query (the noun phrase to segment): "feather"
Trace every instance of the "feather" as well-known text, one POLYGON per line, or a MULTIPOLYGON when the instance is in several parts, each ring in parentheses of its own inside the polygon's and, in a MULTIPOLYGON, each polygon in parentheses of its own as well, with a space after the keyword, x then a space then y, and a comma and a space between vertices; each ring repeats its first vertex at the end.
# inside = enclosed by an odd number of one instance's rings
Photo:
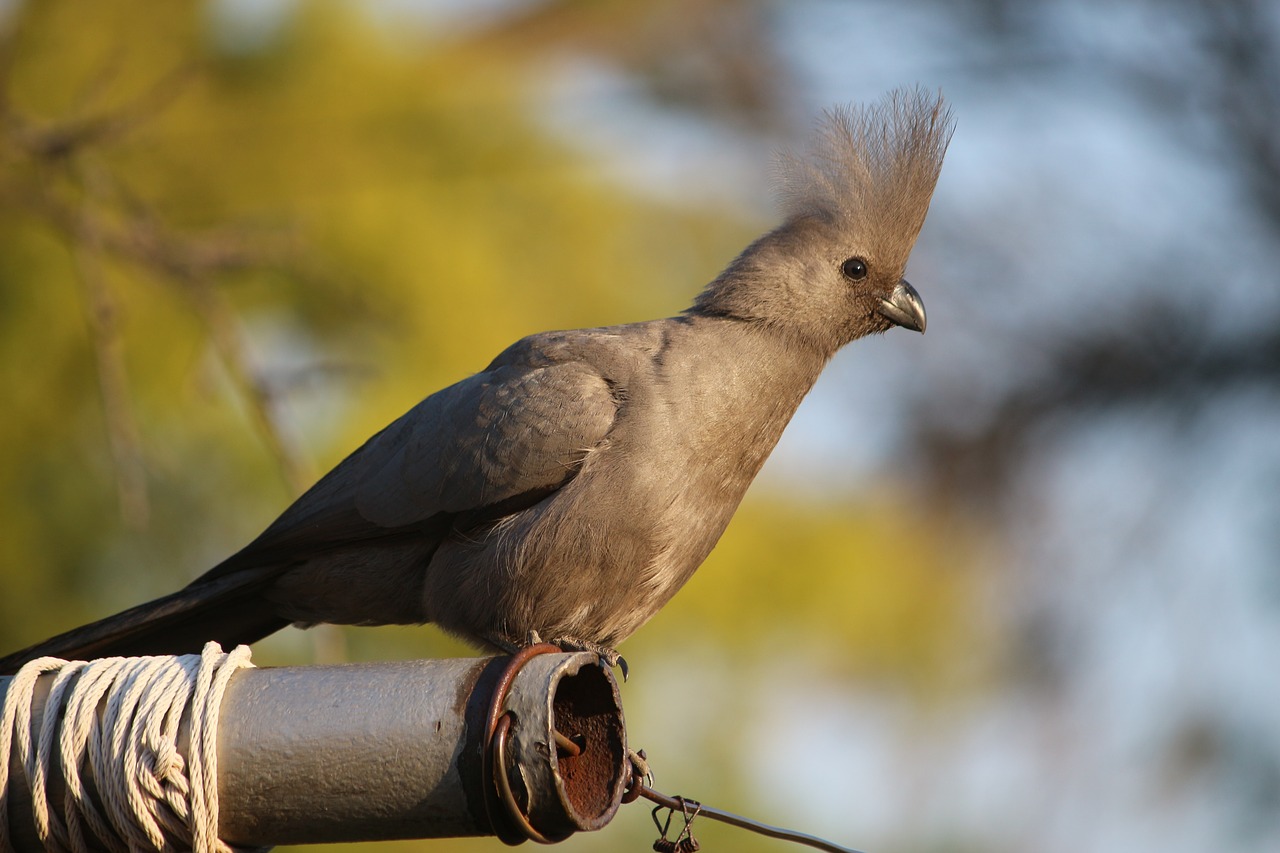
POLYGON ((886 249, 900 247, 904 260, 923 224, 954 126, 951 112, 941 95, 919 89, 890 91, 881 101, 873 105, 836 107, 825 111, 812 138, 803 152, 782 152, 777 159, 778 194, 785 214, 791 219, 815 219, 849 233, 855 233, 886 249))

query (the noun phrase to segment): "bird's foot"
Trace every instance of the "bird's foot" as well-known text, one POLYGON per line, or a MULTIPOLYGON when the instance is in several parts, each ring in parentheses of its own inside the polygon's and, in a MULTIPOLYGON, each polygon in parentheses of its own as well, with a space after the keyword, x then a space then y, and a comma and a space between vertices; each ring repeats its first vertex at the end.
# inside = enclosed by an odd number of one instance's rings
POLYGON ((632 777, 639 780, 643 784, 649 787, 652 787, 654 779, 653 773, 647 760, 644 750, 635 750, 628 748, 628 760, 632 769, 632 777))
POLYGON ((549 641, 567 651, 585 651, 598 655, 602 661, 609 667, 619 669, 625 683, 629 674, 629 668, 625 659, 614 649, 601 644, 573 637, 560 637, 549 641))
POLYGON ((516 640, 507 634, 495 633, 484 635, 483 639, 490 645, 507 654, 515 654, 525 648, 546 642, 556 646, 567 652, 587 651, 597 655, 607 666, 619 669, 625 682, 629 674, 629 668, 625 659, 614 649, 601 644, 569 636, 544 641, 537 630, 530 630, 522 640, 516 640))
MULTIPOLYGON (((573 637, 561 637, 546 641, 568 652, 586 651, 597 655, 608 667, 619 669, 625 682, 628 678, 629 670, 627 662, 616 650, 601 644, 573 637)), ((507 654, 515 654, 525 648, 545 642, 536 630, 530 630, 522 641, 518 641, 505 634, 495 633, 484 636, 484 640, 495 648, 507 654)))
POLYGON ((524 642, 519 641, 506 634, 495 632, 480 635, 483 641, 493 648, 508 655, 514 655, 527 646, 536 644, 541 641, 536 632, 531 632, 524 642))

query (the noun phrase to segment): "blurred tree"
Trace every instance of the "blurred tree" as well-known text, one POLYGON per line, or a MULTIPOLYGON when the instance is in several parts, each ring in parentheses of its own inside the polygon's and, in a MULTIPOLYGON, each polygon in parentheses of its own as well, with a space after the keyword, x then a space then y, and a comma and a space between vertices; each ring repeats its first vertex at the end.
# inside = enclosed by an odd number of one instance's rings
POLYGON ((933 59, 977 108, 967 130, 1023 157, 1005 171, 988 164, 944 209, 939 257, 970 281, 945 360, 926 365, 902 419, 922 499, 995 521, 1008 556, 1000 587, 1005 696, 1021 696, 1032 731, 1057 745, 1039 753, 1039 767, 1064 780, 1039 789, 1033 832, 1122 798, 1151 805, 1120 807, 1087 838, 1072 829, 1041 849, 1130 849, 1138 838, 1161 838, 1161 849, 1272 849, 1280 835, 1280 737, 1271 682, 1258 677, 1276 655, 1280 607, 1275 531, 1280 517, 1280 295, 1273 271, 1280 262, 1280 25, 1275 4, 1258 0, 1029 4, 997 0, 926 2, 919 5, 947 23, 949 55, 935 47, 933 59))
POLYGON ((759 0, 666 0, 641 4, 618 1, 584 3, 573 0, 553 0, 519 6, 473 35, 476 46, 519 51, 535 58, 568 51, 595 56, 631 74, 653 100, 681 110, 757 128, 777 128, 787 114, 788 95, 794 83, 771 31, 772 8, 759 0))
MULTIPOLYGON (((924 449, 919 468, 932 494, 970 501, 981 495, 1000 503, 1045 433, 1067 423, 1086 424, 1123 412, 1158 411, 1184 422, 1241 392, 1280 388, 1280 305, 1256 282, 1242 281, 1257 246, 1280 247, 1280 31, 1272 4, 1261 0, 1126 2, 1123 14, 1159 26, 1158 37, 1110 43, 1099 29, 1094 43, 1064 41, 1058 17, 1010 0, 970 0, 955 20, 965 23, 970 54, 1002 57, 1001 61, 961 65, 960 71, 973 79, 1004 79, 1031 69, 1043 78, 1055 73, 1084 74, 1115 84, 1159 128, 1155 133, 1195 159, 1208 159, 1232 187, 1250 231, 1223 236, 1207 229, 1185 234, 1185 245, 1155 245, 1153 254, 1115 269, 1106 255, 1078 259, 1082 270, 1115 296, 1092 318, 1017 315, 1016 322, 1038 325, 999 335, 1035 352, 1022 355, 1035 369, 1001 373, 1009 383, 993 394, 972 398, 969 382, 930 383, 931 400, 919 399, 909 422, 916 432, 909 444, 924 449)), ((999 318, 974 316, 974 338, 988 337, 999 318)), ((1207 211, 1186 211, 1188 228, 1204 227, 1193 216, 1207 211)))
POLYGON ((26 4, 13 13, 4 44, 0 200, 6 246, 0 275, 6 393, 14 416, 5 420, 4 517, 13 523, 3 570, 14 575, 1 630, 11 644, 163 589, 207 565, 267 520, 313 476, 312 454, 329 464, 422 395, 481 365, 513 338, 540 328, 616 321, 665 309, 685 294, 655 284, 705 279, 707 247, 672 253, 665 267, 634 262, 656 246, 702 234, 722 245, 734 245, 733 231, 706 217, 644 207, 597 185, 520 117, 517 69, 462 49, 396 54, 370 26, 334 4, 303 4, 273 40, 248 53, 221 51, 209 38, 199 6, 152 10, 146 3, 100 3, 91 14, 68 3, 26 4), (116 527, 99 483, 112 476, 124 520, 147 535, 116 527), (51 618, 29 603, 65 590, 61 617, 51 618), (121 50, 132 31, 154 33, 146 48, 121 50), (274 457, 286 486, 274 485, 261 463, 274 457), (261 446, 239 429, 236 422, 256 425, 261 446), (377 381, 351 382, 379 365, 377 381))
MULTIPOLYGON (((300 2, 252 37, 220 27, 218 5, 43 0, 14 6, 0 41, 0 381, 7 407, 0 434, 0 646, 14 647, 173 588, 249 540, 307 481, 428 393, 481 366, 514 339, 542 329, 608 324, 670 313, 682 307, 759 228, 714 211, 663 204, 610 181, 542 129, 529 107, 546 59, 569 49, 591 51, 637 73, 658 100, 723 116, 739 126, 771 127, 786 113, 786 80, 768 47, 768 6, 751 4, 738 14, 725 2, 634 4, 533 3, 461 34, 379 26, 358 3, 300 2)), ((973 544, 958 526, 905 525, 892 497, 869 503, 833 498, 811 507, 754 495, 703 573, 627 654, 681 660, 692 651, 746 682, 753 662, 804 653, 833 678, 901 679, 927 693, 953 676, 956 640, 983 641, 968 612, 973 544)), ((723 796, 750 793, 734 774, 741 730, 717 723, 713 743, 663 755, 668 768, 688 761, 723 796)), ((460 654, 460 647, 434 630, 389 628, 347 633, 351 658, 460 654)), ((302 661, 310 651, 293 636, 264 644, 262 662, 302 661)), ((582 849, 616 847, 617 836, 574 840, 582 849)), ((641 814, 629 824, 642 840, 652 829, 641 814)))

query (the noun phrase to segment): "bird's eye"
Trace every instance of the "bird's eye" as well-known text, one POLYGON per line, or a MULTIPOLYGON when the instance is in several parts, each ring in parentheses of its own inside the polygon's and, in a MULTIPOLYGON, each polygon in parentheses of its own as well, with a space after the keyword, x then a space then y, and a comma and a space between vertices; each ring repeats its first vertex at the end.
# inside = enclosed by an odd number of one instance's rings
POLYGON ((856 257, 851 257, 843 262, 841 269, 844 276, 850 280, 857 281, 864 279, 868 273, 867 263, 863 259, 856 257))

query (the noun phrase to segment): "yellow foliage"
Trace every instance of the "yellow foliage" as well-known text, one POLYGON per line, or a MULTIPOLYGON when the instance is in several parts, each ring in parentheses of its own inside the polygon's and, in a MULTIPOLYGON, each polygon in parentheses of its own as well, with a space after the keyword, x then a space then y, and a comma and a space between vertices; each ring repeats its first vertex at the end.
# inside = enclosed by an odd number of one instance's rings
POLYGON ((977 546, 969 532, 936 519, 924 526, 889 502, 866 503, 837 498, 799 500, 752 492, 746 500, 713 553, 686 588, 630 643, 646 654, 669 652, 681 643, 729 643, 727 662, 798 656, 835 679, 896 679, 929 690, 955 677, 954 668, 991 639, 970 613, 981 576, 976 572, 977 546), (956 643, 969 644, 970 654, 957 656, 956 643))
POLYGON ((732 226, 647 205, 588 178, 588 169, 537 130, 523 99, 525 73, 497 57, 424 42, 417 50, 395 49, 353 10, 336 4, 304 3, 273 41, 245 54, 219 51, 200 5, 120 2, 23 4, 11 25, 13 56, 6 108, 24 132, 0 139, 0 367, 8 413, 0 422, 0 525, 5 595, 0 596, 0 643, 13 646, 172 587, 241 545, 291 499, 214 339, 198 287, 151 259, 107 248, 85 250, 66 221, 84 212, 101 231, 135 236, 153 224, 177 238, 265 250, 264 260, 206 276, 239 325, 252 370, 283 386, 279 409, 321 471, 432 390, 479 368, 516 337, 545 328, 601 324, 663 313, 681 305, 738 238, 732 226), (101 274, 128 384, 128 408, 137 424, 152 512, 149 529, 138 534, 123 527, 115 508, 115 472, 102 410, 83 271, 84 259, 101 274), (106 117, 124 128, 60 157, 32 153, 30 137, 106 117), (649 250, 653 244, 699 239, 704 242, 665 261, 649 250))

